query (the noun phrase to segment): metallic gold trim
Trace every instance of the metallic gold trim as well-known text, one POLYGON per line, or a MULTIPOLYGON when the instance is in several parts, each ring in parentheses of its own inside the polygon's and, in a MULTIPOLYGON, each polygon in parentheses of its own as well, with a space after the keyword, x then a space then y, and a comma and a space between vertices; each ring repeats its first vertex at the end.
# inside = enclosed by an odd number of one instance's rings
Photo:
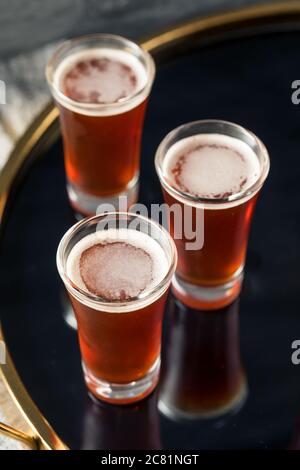
POLYGON ((143 41, 142 45, 145 49, 154 54, 163 49, 164 47, 180 41, 201 32, 207 33, 227 26, 236 28, 246 22, 253 22, 256 20, 276 20, 276 18, 290 16, 293 20, 295 15, 300 14, 300 4, 299 0, 280 2, 257 5, 210 16, 199 18, 195 20, 181 24, 176 27, 149 38, 143 41))
MULTIPOLYGON (((17 431, 4 425, 0 425, 0 431, 10 435, 10 437, 15 437, 27 444, 31 448, 43 450, 68 450, 67 446, 61 441, 53 429, 40 412, 29 395, 22 382, 14 366, 11 358, 8 352, 6 350, 6 363, 1 365, 0 371, 3 379, 13 399, 24 417, 29 424, 32 431, 32 435, 27 435, 19 431, 17 431)), ((0 340, 4 340, 2 331, 0 327, 0 340)))
MULTIPOLYGON (((226 13, 214 15, 190 21, 149 38, 140 43, 144 48, 155 55, 166 48, 171 47, 179 42, 190 38, 199 33, 206 34, 226 28, 236 29, 244 24, 262 20, 269 21, 277 21, 283 18, 289 21, 295 21, 295 15, 300 15, 300 2, 295 0, 278 3, 273 3, 245 8, 226 13)), ((59 134, 58 117, 57 109, 51 103, 41 114, 18 142, 0 176, 0 219, 4 212, 8 195, 14 179, 22 166, 29 157, 33 157, 53 143, 59 134)), ((39 411, 23 385, 15 369, 9 354, 6 365, 1 366, 0 370, 7 386, 18 407, 31 427, 33 434, 29 436, 0 424, 0 432, 4 432, 25 442, 30 443, 32 448, 64 450, 68 447, 60 440, 55 432, 39 411)), ((0 328, 0 340, 4 338, 0 328)))
POLYGON ((12 152, 7 163, 0 173, 0 220, 1 220, 9 192, 10 188, 15 177, 28 156, 34 151, 34 153, 41 151, 42 148, 50 147, 53 142, 59 134, 59 129, 57 119, 58 115, 58 111, 52 103, 47 106, 19 140, 12 152), (48 130, 47 142, 46 144, 45 134, 48 130), (52 132, 48 133, 50 129, 52 132))
POLYGON ((0 432, 5 435, 13 439, 18 440, 22 442, 27 445, 30 449, 34 450, 38 450, 38 443, 35 437, 26 434, 12 427, 0 422, 0 432))

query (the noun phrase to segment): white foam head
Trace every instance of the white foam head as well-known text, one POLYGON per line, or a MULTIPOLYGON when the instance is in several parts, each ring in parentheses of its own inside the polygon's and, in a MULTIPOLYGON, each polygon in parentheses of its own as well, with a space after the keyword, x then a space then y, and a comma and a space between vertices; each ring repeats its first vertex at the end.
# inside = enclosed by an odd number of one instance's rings
POLYGON ((199 134, 181 140, 175 143, 168 151, 164 160, 163 171, 167 179, 173 187, 193 196, 201 198, 220 199, 238 193, 247 189, 255 183, 260 175, 260 164, 258 158, 253 150, 244 142, 240 140, 226 135, 216 134, 199 134))
POLYGON ((75 52, 67 57, 60 63, 55 71, 53 79, 55 88, 56 87, 64 94, 67 87, 71 93, 66 93, 67 96, 75 101, 91 104, 110 104, 119 102, 121 100, 127 100, 145 86, 147 82, 147 73, 145 68, 138 58, 128 52, 111 48, 95 48, 93 49, 87 49, 79 52, 75 52))
POLYGON ((66 274, 76 286, 85 292, 95 294, 94 286, 104 294, 106 300, 126 300, 134 297, 141 293, 151 291, 166 276, 169 267, 165 253, 158 242, 145 233, 130 229, 119 228, 99 231, 89 235, 79 241, 72 249, 67 259, 66 274), (97 254, 97 245, 102 247, 97 254), (83 254, 86 258, 83 264, 83 254), (89 290, 91 283, 93 288, 89 290))

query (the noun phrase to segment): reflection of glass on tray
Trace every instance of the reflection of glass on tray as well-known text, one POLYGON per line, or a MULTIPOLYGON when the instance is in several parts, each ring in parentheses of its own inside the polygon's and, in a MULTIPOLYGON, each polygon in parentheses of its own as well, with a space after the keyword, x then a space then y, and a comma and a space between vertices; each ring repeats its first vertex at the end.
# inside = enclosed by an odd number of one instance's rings
POLYGON ((173 419, 195 419, 219 417, 236 412, 240 409, 246 399, 247 391, 247 381, 240 354, 239 333, 239 300, 222 309, 213 311, 205 311, 189 309, 179 301, 173 298, 170 303, 167 326, 165 349, 161 378, 159 407, 162 412, 173 419))

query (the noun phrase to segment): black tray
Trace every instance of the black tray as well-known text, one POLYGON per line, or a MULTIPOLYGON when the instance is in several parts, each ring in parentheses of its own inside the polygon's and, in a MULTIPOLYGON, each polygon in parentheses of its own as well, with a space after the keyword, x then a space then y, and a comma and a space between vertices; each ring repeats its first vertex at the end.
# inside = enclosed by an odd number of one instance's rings
POLYGON ((297 215, 300 203, 299 182, 300 108, 291 103, 291 82, 299 77, 300 7, 288 2, 284 6, 258 8, 189 23, 144 42, 158 61, 158 70, 146 118, 143 141, 140 201, 148 205, 162 200, 159 183, 154 170, 153 157, 158 144, 167 132, 182 123, 203 118, 217 118, 234 121, 252 129, 265 143, 271 155, 271 171, 255 213, 248 251, 245 282, 240 301, 227 309, 212 313, 188 310, 170 298, 167 311, 163 349, 163 378, 173 368, 177 373, 177 385, 185 402, 198 399, 209 386, 220 391, 227 378, 220 379, 231 354, 243 362, 249 393, 245 401, 221 417, 175 420, 162 414, 157 407, 160 390, 155 391, 149 398, 134 406, 116 407, 95 402, 87 394, 82 377, 76 333, 63 321, 63 313, 67 306, 62 285, 56 271, 55 254, 60 237, 75 220, 67 202, 61 140, 58 136, 57 112, 52 106, 47 109, 20 143, 2 176, 2 211, 0 254, 0 289, 2 333, 11 356, 2 371, 8 385, 31 425, 40 445, 47 448, 130 448, 196 449, 282 448, 294 447, 297 440, 297 416, 300 409, 300 371, 291 361, 291 344, 300 334, 299 317, 300 225, 297 215))

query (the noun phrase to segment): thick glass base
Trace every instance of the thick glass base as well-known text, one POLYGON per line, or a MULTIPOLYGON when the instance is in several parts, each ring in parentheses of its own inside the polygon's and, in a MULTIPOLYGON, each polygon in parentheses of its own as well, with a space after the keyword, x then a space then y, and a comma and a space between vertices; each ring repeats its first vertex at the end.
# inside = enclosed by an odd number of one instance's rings
POLYGON ((172 404, 163 396, 160 397, 158 403, 158 407, 162 414, 175 421, 192 420, 197 420, 216 419, 229 417, 238 413, 246 402, 248 394, 248 387, 245 379, 241 384, 241 386, 236 394, 226 403, 215 407, 199 409, 193 411, 189 410, 179 409, 176 405, 172 404))
POLYGON ((224 284, 211 287, 192 284, 183 281, 179 276, 175 274, 172 281, 172 289, 174 294, 178 299, 189 307, 196 309, 210 310, 214 310, 225 307, 234 301, 238 296, 241 290, 243 278, 243 269, 239 269, 229 281, 224 284))
MULTIPOLYGON (((88 216, 97 214, 101 212, 101 205, 108 204, 113 206, 110 211, 114 210, 118 211, 120 204, 119 202, 121 198, 127 202, 127 206, 126 210, 132 205, 136 203, 138 199, 139 183, 139 176, 137 175, 128 185, 126 189, 120 193, 107 196, 97 196, 85 193, 80 188, 69 181, 67 183, 67 192, 72 208, 81 215, 88 216)), ((104 209, 108 212, 108 207, 104 209)))
POLYGON ((83 368, 85 381, 88 388, 95 397, 103 401, 110 403, 123 405, 139 401, 149 395, 157 385, 159 377, 160 367, 160 356, 152 367, 144 377, 138 380, 123 384, 111 383, 95 377, 83 362, 83 368))

